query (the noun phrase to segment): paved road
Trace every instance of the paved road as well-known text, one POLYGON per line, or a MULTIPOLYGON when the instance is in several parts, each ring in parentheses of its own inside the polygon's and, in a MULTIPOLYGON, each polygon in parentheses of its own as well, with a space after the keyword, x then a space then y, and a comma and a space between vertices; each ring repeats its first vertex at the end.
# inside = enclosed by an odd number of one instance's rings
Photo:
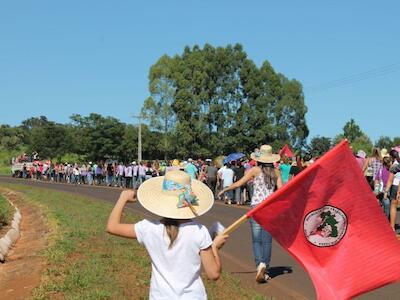
MULTIPOLYGON (((250 229, 248 224, 244 224, 234 232, 221 252, 222 256, 224 270, 230 272, 236 276, 247 286, 265 295, 271 296, 275 299, 315 299, 315 292, 312 283, 307 274, 275 241, 273 245, 271 268, 273 279, 266 284, 258 284, 254 282, 255 270, 251 247, 250 229)), ((21 184, 53 189, 66 192, 89 196, 96 200, 114 203, 118 197, 120 190, 116 188, 98 187, 40 182, 12 178, 4 176, 0 176, 0 182, 21 184)), ((211 211, 205 215, 199 218, 200 223, 210 226, 214 221, 218 221, 227 226, 244 214, 247 208, 234 206, 227 206, 221 203, 216 203, 211 211)), ((394 284, 377 290, 357 298, 368 300, 377 299, 381 300, 390 299, 400 299, 400 284, 394 284)), ((141 207, 139 203, 130 204, 128 209, 144 217, 154 217, 141 207)), ((394 255, 400 255, 399 252, 394 255)))

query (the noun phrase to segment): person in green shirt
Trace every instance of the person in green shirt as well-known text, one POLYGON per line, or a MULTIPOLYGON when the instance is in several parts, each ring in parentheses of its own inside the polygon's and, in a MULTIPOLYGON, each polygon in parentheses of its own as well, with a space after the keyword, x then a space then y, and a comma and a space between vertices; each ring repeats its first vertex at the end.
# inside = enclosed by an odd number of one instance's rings
POLYGON ((192 179, 196 179, 197 177, 198 169, 193 165, 193 161, 190 157, 188 160, 188 162, 184 168, 185 172, 189 174, 189 175, 192 179))
POLYGON ((291 167, 288 157, 285 155, 283 155, 282 158, 281 162, 279 166, 279 167, 281 174, 282 179, 282 183, 285 184, 289 181, 289 175, 291 167))

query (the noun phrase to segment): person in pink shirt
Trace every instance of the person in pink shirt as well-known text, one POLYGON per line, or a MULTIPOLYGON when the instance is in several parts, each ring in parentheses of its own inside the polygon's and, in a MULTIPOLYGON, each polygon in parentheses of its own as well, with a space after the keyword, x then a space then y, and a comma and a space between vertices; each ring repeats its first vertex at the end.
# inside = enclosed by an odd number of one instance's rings
POLYGON ((363 169, 365 161, 366 155, 366 154, 363 150, 359 150, 356 155, 356 159, 360 167, 360 169, 363 169))
POLYGON ((374 179, 375 184, 375 188, 374 191, 378 198, 386 216, 389 220, 390 212, 390 201, 387 196, 387 194, 385 198, 384 192, 386 188, 388 181, 390 173, 389 168, 390 170, 391 164, 391 158, 389 157, 384 157, 383 160, 383 164, 378 171, 374 179))

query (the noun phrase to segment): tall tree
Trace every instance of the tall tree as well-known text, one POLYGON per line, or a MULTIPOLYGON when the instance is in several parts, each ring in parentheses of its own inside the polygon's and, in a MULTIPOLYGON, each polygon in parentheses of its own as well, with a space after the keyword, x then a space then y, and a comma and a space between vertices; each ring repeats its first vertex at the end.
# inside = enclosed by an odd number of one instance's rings
POLYGON ((31 131, 31 135, 30 137, 31 143, 29 144, 28 151, 32 152, 36 151, 42 159, 53 158, 59 158, 70 151, 69 134, 64 125, 51 122, 47 122, 41 126, 34 126, 31 131))
POLYGON ((118 158, 120 151, 120 145, 123 139, 124 133, 125 125, 115 118, 109 117, 104 117, 93 113, 86 117, 77 114, 70 117, 75 127, 77 127, 79 136, 79 150, 78 154, 82 154, 91 160, 98 161, 109 158, 114 159, 118 158))
POLYGON ((316 136, 311 139, 310 143, 307 148, 308 148, 307 151, 308 149, 307 153, 313 157, 317 156, 318 157, 322 155, 328 151, 332 146, 332 142, 330 138, 321 136, 316 136))
POLYGON ((42 116, 38 117, 32 117, 23 121, 22 122, 20 127, 21 127, 25 134, 24 133, 23 143, 26 144, 30 144, 31 140, 30 142, 31 133, 34 128, 37 128, 46 126, 49 122, 49 121, 46 116, 42 116))
POLYGON ((382 136, 376 141, 375 146, 375 147, 389 149, 394 146, 393 140, 390 137, 386 136, 382 136))
POLYGON ((126 125, 124 129, 124 132, 122 141, 119 146, 119 160, 123 161, 124 162, 131 162, 138 159, 138 128, 132 125, 126 125))
POLYGON ((357 125, 354 119, 350 119, 350 121, 346 122, 346 123, 343 128, 343 136, 348 139, 350 143, 354 141, 363 135, 363 133, 361 129, 358 124, 357 125))
POLYGON ((164 158, 167 159, 168 153, 171 153, 173 144, 171 142, 172 131, 175 124, 175 115, 172 106, 174 99, 175 90, 174 82, 171 78, 174 67, 175 60, 164 54, 150 69, 149 76, 149 89, 151 96, 145 100, 142 109, 142 114, 149 122, 150 127, 154 130, 159 131, 163 133, 163 142, 161 145, 161 150, 164 151, 164 158))
MULTIPOLYGON (((216 47, 206 44, 203 49, 196 45, 192 48, 186 47, 181 55, 177 55, 173 59, 164 56, 154 67, 162 67, 163 72, 153 73, 157 75, 151 79, 155 82, 163 82, 163 74, 167 74, 170 96, 174 89, 172 107, 176 123, 171 138, 175 145, 184 145, 177 148, 175 153, 180 157, 195 156, 203 157, 237 151, 249 152, 262 143, 273 143, 276 147, 288 142, 298 148, 302 147, 308 134, 308 130, 305 120, 306 107, 300 83, 294 80, 289 80, 282 75, 276 73, 267 61, 259 68, 248 58, 241 45, 216 47)), ((149 99, 145 104, 144 110, 155 112, 159 115, 160 107, 154 99, 149 99)))
POLYGON ((353 150, 353 152, 357 152, 359 150, 364 150, 367 154, 371 154, 373 146, 371 139, 363 132, 358 124, 353 119, 349 119, 351 120, 346 123, 343 128, 343 133, 338 135, 334 138, 333 143, 336 144, 342 139, 347 138, 353 150))
POLYGON ((23 147, 24 142, 26 133, 21 127, 12 127, 8 125, 0 125, 0 146, 7 150, 18 150, 22 147, 23 147))
POLYGON ((370 155, 372 154, 373 144, 371 140, 367 135, 363 133, 363 134, 354 140, 351 144, 353 151, 356 152, 359 150, 363 150, 368 154, 366 155, 370 155))

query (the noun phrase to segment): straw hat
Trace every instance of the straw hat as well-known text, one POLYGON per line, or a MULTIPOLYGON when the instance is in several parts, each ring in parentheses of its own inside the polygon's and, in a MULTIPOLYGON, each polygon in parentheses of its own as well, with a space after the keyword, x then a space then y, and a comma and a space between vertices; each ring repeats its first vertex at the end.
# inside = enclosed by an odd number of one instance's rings
POLYGON ((388 157, 390 156, 386 148, 382 148, 380 152, 380 154, 381 158, 388 157))
POLYGON ((159 216, 175 219, 191 219, 202 215, 212 208, 214 201, 214 196, 212 191, 203 183, 197 180, 191 179, 189 175, 182 171, 168 171, 165 176, 154 177, 147 180, 140 185, 137 194, 138 200, 145 209, 159 216))
POLYGON ((179 160, 175 159, 174 159, 172 163, 172 167, 173 166, 179 167, 180 163, 179 160))
POLYGON ((263 145, 260 147, 260 151, 256 153, 252 153, 251 156, 252 159, 263 163, 274 163, 280 160, 280 155, 272 153, 272 147, 269 145, 263 145))

